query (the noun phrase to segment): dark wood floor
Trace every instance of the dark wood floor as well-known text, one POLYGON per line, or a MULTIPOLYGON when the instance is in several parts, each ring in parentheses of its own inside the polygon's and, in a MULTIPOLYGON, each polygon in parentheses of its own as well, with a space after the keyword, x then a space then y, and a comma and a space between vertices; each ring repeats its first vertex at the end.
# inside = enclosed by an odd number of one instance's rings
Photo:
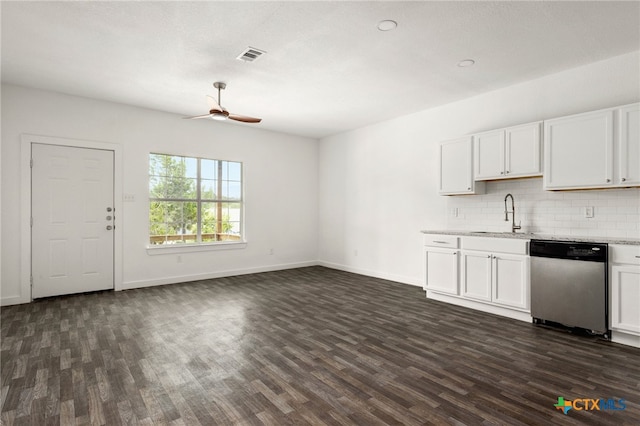
POLYGON ((143 424, 204 425, 242 424, 303 425, 453 424, 457 425, 640 424, 640 350, 596 339, 580 337, 428 300, 420 288, 318 267, 298 269, 119 292, 108 292, 53 298, 1 309, 2 425, 143 424), (569 400, 580 398, 625 399, 625 411, 570 411, 565 415, 553 407, 560 395, 569 400))

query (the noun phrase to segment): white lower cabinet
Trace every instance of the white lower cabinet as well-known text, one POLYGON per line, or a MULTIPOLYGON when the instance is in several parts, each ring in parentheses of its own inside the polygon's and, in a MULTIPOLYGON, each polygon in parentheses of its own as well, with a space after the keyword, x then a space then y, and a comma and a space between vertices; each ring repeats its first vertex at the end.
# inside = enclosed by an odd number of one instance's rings
POLYGON ((502 254, 493 255, 493 292, 492 299, 494 303, 529 311, 529 256, 502 254))
POLYGON ((429 290, 446 294, 458 295, 458 284, 459 280, 458 265, 458 250, 451 250, 435 248, 426 248, 425 253, 427 269, 426 270, 426 277, 425 288, 429 290))
POLYGON ((611 269, 612 274, 611 281, 612 306, 611 315, 611 328, 640 335, 640 266, 630 265, 613 265, 611 269))
POLYGON ((636 246, 609 245, 610 261, 609 281, 610 291, 610 327, 612 331, 612 341, 640 347, 640 247, 636 246))
POLYGON ((529 285, 528 275, 529 268, 528 256, 524 255, 470 251, 462 251, 462 281, 463 295, 469 298, 493 303, 512 308, 525 310, 529 308, 528 299, 529 285))
POLYGON ((529 261, 527 240, 477 237, 457 237, 449 235, 428 235, 424 236, 424 254, 425 266, 424 287, 429 298, 525 321, 531 321, 529 310, 529 261))
POLYGON ((462 253, 462 280, 463 296, 472 299, 487 301, 491 301, 491 280, 491 254, 483 252, 469 252, 467 251, 462 253))
POLYGON ((424 245, 425 275, 424 286, 425 290, 450 295, 458 295, 459 277, 459 252, 458 248, 459 238, 454 236, 425 234, 423 239, 424 245))
MULTIPOLYGON (((530 272, 529 241, 520 239, 430 234, 424 234, 424 288, 428 298, 525 321, 530 322, 530 272)), ((612 342, 640 347, 640 245, 609 244, 609 317, 612 342)))

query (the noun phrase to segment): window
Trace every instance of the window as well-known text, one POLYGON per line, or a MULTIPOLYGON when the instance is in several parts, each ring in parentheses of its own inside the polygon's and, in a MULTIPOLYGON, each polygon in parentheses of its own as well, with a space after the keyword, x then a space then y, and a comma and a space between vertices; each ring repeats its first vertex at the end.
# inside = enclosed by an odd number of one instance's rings
POLYGON ((242 193, 242 163, 229 161, 151 153, 149 159, 149 221, 150 245, 164 245, 191 244, 242 241, 243 198, 242 193))

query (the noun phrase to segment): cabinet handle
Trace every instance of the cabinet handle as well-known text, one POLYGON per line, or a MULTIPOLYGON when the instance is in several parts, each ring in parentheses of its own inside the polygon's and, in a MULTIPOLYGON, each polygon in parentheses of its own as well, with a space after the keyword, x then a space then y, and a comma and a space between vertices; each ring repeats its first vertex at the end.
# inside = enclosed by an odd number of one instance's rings
POLYGON ((503 172, 502 170, 500 173, 501 175, 505 173, 503 172))
POLYGON ((487 258, 491 258, 491 255, 487 255, 487 258))
POLYGON ((470 191, 471 189, 471 187, 469 187, 466 189, 470 191))
POLYGON ((606 179, 606 182, 609 183, 611 182, 611 179, 606 179))
POLYGON ((454 256, 458 254, 456 250, 454 253, 453 251, 453 254, 454 256))
POLYGON ((446 241, 434 240, 433 243, 442 244, 447 244, 447 242, 446 241))
POLYGON ((621 178, 621 181, 624 182, 626 181, 626 178, 622 177, 624 178, 621 178))
POLYGON ((636 258, 640 258, 640 256, 635 256, 636 258))
POLYGON ((511 172, 508 170, 507 169, 506 174, 509 174, 511 172))

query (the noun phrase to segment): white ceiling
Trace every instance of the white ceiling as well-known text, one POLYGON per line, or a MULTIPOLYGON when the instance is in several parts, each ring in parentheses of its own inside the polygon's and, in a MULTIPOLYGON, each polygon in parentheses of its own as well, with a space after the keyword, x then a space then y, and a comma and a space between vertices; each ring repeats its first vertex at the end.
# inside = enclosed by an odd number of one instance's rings
POLYGON ((213 81, 227 82, 221 103, 232 112, 263 118, 263 123, 251 126, 318 138, 421 110, 567 69, 640 49, 640 2, 597 1, 533 2, 402 2, 398 1, 266 2, 6 2, 1 3, 2 35, 2 82, 6 82, 187 115, 206 114, 205 94, 214 95, 213 81), (268 52, 254 63, 244 63, 235 58, 249 45, 268 52), (396 31, 380 32, 375 25, 385 18, 399 22, 396 31), (477 62, 472 68, 459 68, 456 63, 470 57, 477 62))

